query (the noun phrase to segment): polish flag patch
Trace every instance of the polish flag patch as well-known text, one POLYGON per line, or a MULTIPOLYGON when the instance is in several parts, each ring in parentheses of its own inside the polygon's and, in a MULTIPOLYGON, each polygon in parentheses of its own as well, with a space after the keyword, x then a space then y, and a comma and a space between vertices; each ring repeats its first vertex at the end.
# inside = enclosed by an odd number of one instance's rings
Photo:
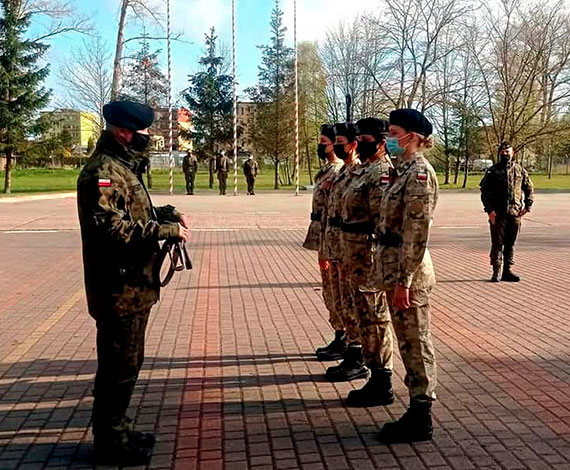
POLYGON ((385 175, 381 177, 381 184, 388 184, 390 181, 390 177, 389 175, 385 175))
POLYGON ((98 186, 101 187, 111 187, 111 181, 112 180, 108 179, 99 178, 98 182, 98 186))
POLYGON ((419 172, 417 175, 417 181, 426 181, 428 180, 428 176, 427 172, 419 172))

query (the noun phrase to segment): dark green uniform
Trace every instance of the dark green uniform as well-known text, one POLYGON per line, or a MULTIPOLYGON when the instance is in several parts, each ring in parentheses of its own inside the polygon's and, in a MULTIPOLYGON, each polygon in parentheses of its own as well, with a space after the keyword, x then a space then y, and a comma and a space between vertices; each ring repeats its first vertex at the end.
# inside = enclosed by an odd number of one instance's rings
POLYGON ((494 224, 490 224, 491 238, 492 243, 490 255, 491 266, 499 268, 504 258, 504 266, 508 268, 514 264, 514 247, 521 223, 520 215, 523 208, 530 212, 533 202, 533 186, 529 176, 524 167, 512 161, 502 161, 488 169, 480 184, 481 192, 481 199, 486 213, 496 212, 496 219, 494 224))
POLYGON ((98 368, 95 381, 93 415, 93 433, 122 435, 131 426, 126 413, 144 357, 144 337, 150 310, 159 298, 159 284, 153 272, 154 262, 159 250, 158 240, 179 236, 178 222, 180 215, 172 206, 154 208, 143 182, 141 162, 109 133, 104 131, 95 149, 78 178, 78 207, 81 230, 86 289, 89 312, 97 321, 97 342, 98 368))
POLYGON ((188 195, 192 195, 194 192, 194 188, 195 180, 198 168, 198 161, 194 155, 189 154, 184 157, 183 162, 183 172, 185 176, 186 184, 186 191, 188 195))
POLYGON ((255 195, 255 190, 254 186, 255 184, 255 180, 258 174, 259 166, 257 162, 253 159, 249 159, 244 163, 243 170, 244 174, 246 178, 248 188, 247 193, 249 195, 255 195))
POLYGON ((227 156, 221 155, 216 161, 216 170, 219 183, 219 195, 226 195, 227 185, 227 181, 230 168, 230 161, 227 156))

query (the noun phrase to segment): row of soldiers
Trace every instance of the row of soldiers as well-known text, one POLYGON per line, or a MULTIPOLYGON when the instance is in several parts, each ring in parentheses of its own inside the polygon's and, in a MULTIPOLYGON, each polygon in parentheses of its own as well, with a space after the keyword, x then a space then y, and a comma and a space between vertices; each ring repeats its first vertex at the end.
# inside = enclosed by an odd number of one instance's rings
POLYGON ((438 183, 434 169, 422 154, 423 150, 432 146, 432 125, 419 111, 399 108, 390 114, 389 122, 375 118, 362 119, 355 124, 349 122, 321 126, 318 153, 324 164, 318 174, 314 192, 310 226, 304 245, 308 249, 317 251, 322 278, 324 299, 336 336, 328 346, 317 349, 317 358, 322 361, 343 360, 340 364, 326 369, 326 377, 330 382, 348 381, 368 377, 367 383, 360 389, 351 391, 347 399, 347 405, 365 407, 390 405, 395 400, 392 385, 393 351, 392 324, 397 337, 400 353, 406 369, 405 383, 409 390, 411 407, 398 421, 385 424, 379 437, 386 442, 409 442, 432 439, 431 405, 435 398, 436 376, 435 354, 431 339, 429 297, 435 282, 434 270, 427 246, 429 232, 438 196, 438 183), (395 167, 390 157, 396 157, 395 167))
MULTIPOLYGON (((216 173, 219 185, 219 195, 226 195, 227 187, 227 181, 232 163, 230 159, 222 152, 219 156, 210 160, 210 167, 211 175, 216 173)), ((195 180, 198 169, 198 160, 191 152, 184 157, 182 167, 186 182, 186 190, 188 195, 194 195, 195 180)), ((259 166, 252 155, 245 162, 242 169, 248 185, 247 195, 255 195, 255 181, 258 175, 259 166)))

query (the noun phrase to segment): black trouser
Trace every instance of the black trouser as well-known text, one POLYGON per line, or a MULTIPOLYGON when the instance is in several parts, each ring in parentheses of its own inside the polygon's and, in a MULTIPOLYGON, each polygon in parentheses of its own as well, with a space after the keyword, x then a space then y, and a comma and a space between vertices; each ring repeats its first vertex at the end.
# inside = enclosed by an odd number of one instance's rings
POLYGON ((490 224, 491 238, 492 245, 490 255, 491 265, 496 266, 502 264, 501 254, 503 258, 505 267, 511 267, 514 263, 514 246, 520 229, 521 223, 520 217, 506 214, 504 215, 497 215, 494 224, 490 224))
POLYGON ((247 189, 248 194, 254 194, 255 177, 251 176, 246 176, 247 185, 248 187, 248 191, 247 189))
POLYGON ((227 182, 227 178, 228 178, 227 174, 219 173, 218 176, 219 186, 219 190, 220 194, 226 194, 227 182))
POLYGON ((186 189, 187 193, 192 194, 194 190, 194 186, 196 174, 193 172, 189 172, 191 173, 185 173, 186 187, 186 189))
POLYGON ((145 332, 151 308, 148 308, 137 312, 119 313, 112 311, 103 316, 98 316, 97 323, 97 352, 98 366, 95 379, 93 411, 92 416, 94 434, 99 433, 119 432, 125 430, 125 417, 144 358, 145 338, 145 332))

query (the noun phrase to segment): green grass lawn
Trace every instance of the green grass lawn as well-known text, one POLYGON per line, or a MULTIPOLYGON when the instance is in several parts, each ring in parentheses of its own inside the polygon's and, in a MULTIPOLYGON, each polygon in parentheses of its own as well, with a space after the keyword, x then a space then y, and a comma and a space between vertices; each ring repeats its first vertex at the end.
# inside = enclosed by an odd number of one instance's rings
MULTIPOLYGON (((30 169, 20 170, 13 171, 12 190, 12 195, 52 192, 74 191, 79 170, 73 169, 30 169)), ((570 190, 570 175, 555 175, 549 180, 546 174, 533 174, 531 176, 536 189, 570 190)), ((153 189, 160 192, 169 191, 169 170, 153 170, 153 189)), ((273 181, 274 176, 271 169, 265 169, 259 176, 256 183, 256 190, 272 190, 274 186, 273 181)), ((199 172, 196 179, 196 191, 202 191, 208 190, 209 176, 207 172, 199 172)), ((185 192, 184 176, 179 169, 174 173, 175 193, 181 193, 185 192)), ((468 177, 467 189, 477 189, 482 174, 473 174, 468 177)), ((464 178, 460 176, 458 185, 451 184, 443 186, 443 175, 439 174, 441 189, 460 189, 464 178)), ((240 169, 238 176, 238 190, 241 194, 247 190, 245 179, 240 169)), ((301 174, 301 186, 310 184, 307 172, 301 174)), ((234 177, 231 173, 228 182, 228 193, 233 192, 234 184, 234 177)), ((282 190, 294 190, 294 186, 282 186, 282 190)), ((213 191, 217 191, 218 183, 215 177, 213 191)), ((4 173, 0 172, 1 183, 3 188, 4 178, 4 173)), ((0 191, 0 196, 4 195, 0 191)))

